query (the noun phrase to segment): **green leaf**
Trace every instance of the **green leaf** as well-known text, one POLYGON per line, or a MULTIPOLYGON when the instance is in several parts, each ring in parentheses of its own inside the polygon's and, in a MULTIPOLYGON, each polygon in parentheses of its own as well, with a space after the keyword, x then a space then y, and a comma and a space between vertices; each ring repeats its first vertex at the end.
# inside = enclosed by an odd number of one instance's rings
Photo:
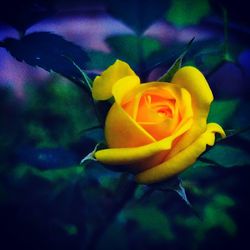
POLYGON ((203 72, 207 72, 207 75, 212 73, 224 62, 224 58, 223 49, 221 42, 214 42, 210 41, 209 44, 206 45, 202 48, 198 52, 193 54, 194 64, 203 72))
POLYGON ((68 60, 72 62, 72 63, 77 69, 82 76, 82 79, 81 79, 83 83, 84 84, 86 85, 91 95, 92 89, 92 83, 93 83, 92 81, 79 65, 76 64, 78 63, 76 63, 70 58, 66 56, 65 56, 68 60))
POLYGON ((235 137, 240 138, 247 141, 250 141, 250 132, 249 134, 250 129, 250 125, 246 127, 241 129, 235 129, 225 130, 225 132, 227 136, 224 138, 220 138, 220 139, 216 141, 219 142, 225 142, 225 139, 228 143, 229 140, 235 140, 235 137))
MULTIPOLYGON (((27 97, 25 103, 25 113, 23 114, 26 118, 25 123, 22 124, 24 130, 26 134, 25 138, 32 142, 32 145, 36 147, 64 147, 68 148, 74 142, 79 142, 80 132, 91 127, 98 125, 91 99, 84 91, 79 91, 79 88, 57 74, 51 82, 42 85, 30 84, 26 87, 26 93, 27 97)), ((84 147, 82 153, 86 153, 86 147, 84 147)))
POLYGON ((131 28, 135 30, 138 34, 142 34, 145 29, 149 27, 153 22, 159 19, 163 16, 169 5, 169 1, 163 0, 143 0, 145 1, 135 0, 120 1, 114 0, 107 0, 107 9, 109 13, 116 18, 121 20, 131 28))
POLYGON ((228 99, 224 100, 217 100, 213 101, 211 105, 209 114, 208 118, 208 122, 214 122, 218 123, 222 126, 226 124, 229 120, 229 123, 232 118, 232 114, 234 114, 239 105, 240 101, 239 99, 228 99))
POLYGON ((130 209, 126 209, 120 214, 119 219, 124 220, 124 219, 128 220, 129 219, 134 221, 137 222, 140 229, 149 231, 150 235, 154 234, 154 237, 163 238, 168 240, 172 240, 174 237, 174 235, 171 229, 169 220, 167 216, 158 208, 151 205, 152 206, 147 206, 137 205, 137 206, 130 209))
POLYGON ((192 52, 194 65, 197 67, 208 76, 212 75, 221 67, 227 62, 236 62, 239 54, 243 49, 242 45, 240 44, 232 44, 234 45, 228 44, 227 47, 227 51, 225 51, 225 47, 226 41, 217 40, 211 39, 212 40, 202 41, 198 42, 200 43, 195 43, 198 45, 198 49, 196 51, 192 52))
POLYGON ((237 226, 231 215, 227 210, 235 205, 235 201, 229 196, 222 194, 215 194, 213 199, 208 201, 203 211, 202 216, 201 214, 202 219, 194 217, 185 217, 181 216, 177 219, 177 223, 185 227, 189 230, 191 230, 194 238, 194 241, 203 243, 204 241, 212 230, 220 228, 221 229, 231 236, 235 235, 237 231, 237 226))
POLYGON ((133 35, 115 35, 117 36, 112 36, 108 38, 106 40, 109 46, 117 58, 118 58, 127 62, 133 68, 137 68, 141 66, 141 64, 147 64, 148 58, 161 49, 162 49, 162 47, 159 41, 158 41, 153 38, 143 36, 141 37, 133 35))
POLYGON ((166 15, 166 19, 170 22, 177 26, 184 26, 197 24, 202 18, 208 15, 210 11, 210 7, 209 2, 208 0, 177 0, 179 1, 172 0, 171 6, 168 11, 166 15))
POLYGON ((88 55, 90 59, 87 63, 87 64, 86 68, 90 70, 103 70, 107 68, 114 63, 116 59, 111 53, 107 53, 99 51, 88 51, 88 55))
POLYGON ((214 200, 208 205, 207 206, 204 211, 204 224, 207 224, 205 230, 209 230, 216 227, 220 227, 226 232, 230 235, 234 235, 236 232, 237 228, 235 223, 233 219, 229 213, 225 210, 229 207, 233 206, 234 202, 230 197, 222 195, 217 195, 214 200))
POLYGON ((240 103, 236 111, 232 116, 232 121, 229 123, 232 124, 231 128, 236 128, 241 130, 247 128, 249 128, 250 122, 250 116, 247 114, 249 114, 250 104, 249 98, 245 98, 245 99, 242 98, 240 103))
POLYGON ((76 235, 78 231, 76 226, 71 224, 65 224, 67 225, 63 225, 63 229, 66 231, 68 235, 76 235))
POLYGON ((172 79, 175 73, 181 68, 183 59, 184 57, 187 53, 191 45, 194 40, 194 38, 192 38, 189 43, 188 43, 186 48, 182 54, 177 58, 173 64, 165 74, 158 79, 158 81, 165 82, 170 82, 172 79))
POLYGON ((206 162, 211 164, 220 166, 225 167, 244 166, 249 165, 250 159, 250 155, 248 151, 241 148, 239 148, 224 144, 217 144, 217 145, 213 147, 200 158, 200 160, 205 160, 206 162))
POLYGON ((9 38, 5 39, 3 43, 3 47, 7 49, 11 55, 19 61, 23 61, 33 66, 38 66, 48 71, 53 71, 60 74, 69 79, 77 84, 82 87, 82 75, 76 67, 67 59, 70 58, 74 62, 82 69, 86 68, 86 62, 89 60, 86 52, 79 46, 71 42, 64 40, 61 36, 47 32, 34 32, 23 37, 19 40, 13 38, 9 38))
POLYGON ((60 169, 53 169, 45 171, 41 171, 28 165, 24 164, 20 164, 14 168, 10 173, 11 173, 11 178, 16 182, 22 181, 26 180, 35 176, 41 178, 50 182, 63 181, 67 182, 66 181, 71 179, 77 178, 83 173, 83 169, 78 165, 74 167, 70 168, 60 169))

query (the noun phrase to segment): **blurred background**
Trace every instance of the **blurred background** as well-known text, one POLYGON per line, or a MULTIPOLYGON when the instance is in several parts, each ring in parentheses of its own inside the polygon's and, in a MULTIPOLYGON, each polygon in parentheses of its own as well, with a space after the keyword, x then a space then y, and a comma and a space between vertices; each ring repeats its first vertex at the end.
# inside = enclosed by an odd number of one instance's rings
POLYGON ((0 9, 0 187, 0 248, 4 250, 15 249, 77 249, 165 249, 238 249, 248 245, 249 201, 250 190, 248 183, 250 175, 249 133, 250 85, 250 19, 246 2, 195 0, 129 0, 125 1, 107 0, 92 1, 82 0, 27 0, 19 2, 9 0, 0 9), (124 183, 124 177, 97 164, 81 167, 80 160, 93 150, 97 142, 104 139, 90 98, 81 84, 79 71, 72 63, 71 59, 92 78, 118 59, 126 60, 144 81, 157 80, 186 49, 193 37, 194 39, 183 60, 183 65, 193 65, 199 68, 207 78, 215 98, 208 121, 218 122, 232 136, 205 153, 195 165, 182 174, 183 185, 192 208, 174 191, 153 191, 147 186, 138 186, 133 197, 131 187, 124 183))

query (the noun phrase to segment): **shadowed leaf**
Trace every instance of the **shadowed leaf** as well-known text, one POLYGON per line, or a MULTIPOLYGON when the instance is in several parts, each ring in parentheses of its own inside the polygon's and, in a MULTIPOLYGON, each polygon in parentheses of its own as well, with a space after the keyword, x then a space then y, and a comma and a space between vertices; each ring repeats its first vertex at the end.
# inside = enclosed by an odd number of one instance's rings
POLYGON ((194 40, 194 38, 192 38, 189 43, 188 43, 186 48, 182 54, 177 58, 173 64, 169 69, 164 75, 160 77, 158 81, 165 82, 170 82, 172 79, 175 73, 181 68, 183 59, 184 57, 187 53, 191 45, 194 40))
POLYGON ((117 58, 110 53, 106 53, 101 51, 88 51, 88 55, 90 59, 88 63, 87 61, 87 68, 90 70, 103 70, 107 68, 115 62, 116 59, 117 58))
POLYGON ((113 16, 121 20, 126 24, 133 29, 139 34, 140 34, 147 28, 155 21, 163 16, 166 10, 169 5, 169 1, 165 0, 146 0, 142 1, 138 0, 130 0, 124 1, 108 0, 108 12, 113 16))
POLYGON ((244 148, 239 147, 237 148, 233 146, 225 144, 219 144, 212 148, 201 157, 200 160, 203 161, 208 164, 224 167, 230 167, 243 166, 248 165, 250 161, 249 150, 244 150, 244 148))
POLYGON ((209 1, 207 0, 180 0, 178 1, 172 0, 171 6, 168 11, 166 15, 166 19, 172 23, 177 26, 181 26, 192 25, 197 24, 201 19, 209 14, 210 10, 209 1))
POLYGON ((141 230, 145 229, 150 232, 149 236, 152 235, 158 239, 159 239, 163 238, 168 240, 172 240, 174 237, 168 216, 162 211, 158 208, 151 205, 152 206, 146 206, 138 205, 132 209, 124 210, 122 214, 120 215, 120 219, 123 219, 135 221, 140 229, 141 230))
POLYGON ((238 99, 227 99, 225 100, 216 100, 212 102, 208 118, 209 123, 210 122, 216 122, 220 124, 222 126, 232 119, 232 114, 234 114, 240 103, 240 100, 238 99))
POLYGON ((48 71, 53 71, 60 74, 69 79, 73 81, 79 85, 82 85, 82 76, 81 72, 77 69, 69 59, 69 58, 83 70, 88 59, 88 57, 85 51, 84 51, 77 45, 71 42, 64 40, 61 36, 47 32, 36 32, 27 35, 23 37, 19 40, 12 38, 8 38, 3 41, 3 45, 11 54, 14 57, 19 61, 23 61, 33 66, 38 66, 48 71))
POLYGON ((133 35, 115 35, 117 36, 112 36, 107 38, 106 40, 109 46, 112 50, 115 56, 127 62, 131 67, 135 69, 140 69, 142 66, 144 71, 146 65, 147 67, 150 62, 149 58, 155 53, 162 49, 163 46, 160 44, 161 43, 153 38, 152 38, 144 36, 140 37, 133 35))

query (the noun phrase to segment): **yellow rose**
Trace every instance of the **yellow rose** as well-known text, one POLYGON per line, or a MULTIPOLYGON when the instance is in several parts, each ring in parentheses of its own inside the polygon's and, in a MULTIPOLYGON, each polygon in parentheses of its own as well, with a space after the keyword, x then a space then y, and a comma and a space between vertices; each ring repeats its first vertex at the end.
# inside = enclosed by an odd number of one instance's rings
POLYGON ((159 182, 178 174, 194 163, 199 156, 205 151, 207 145, 212 146, 215 142, 215 133, 219 133, 222 137, 226 137, 223 130, 217 123, 211 123, 207 124, 207 118, 209 111, 211 102, 213 101, 213 95, 205 78, 199 70, 189 65, 178 70, 170 83, 162 82, 152 82, 140 84, 140 79, 129 66, 124 62, 118 60, 94 80, 92 95, 95 100, 107 100, 113 96, 115 101, 108 113, 105 125, 105 136, 109 149, 100 150, 95 153, 95 158, 99 161, 107 165, 113 165, 119 171, 126 171, 136 174, 136 182, 147 184, 159 182))

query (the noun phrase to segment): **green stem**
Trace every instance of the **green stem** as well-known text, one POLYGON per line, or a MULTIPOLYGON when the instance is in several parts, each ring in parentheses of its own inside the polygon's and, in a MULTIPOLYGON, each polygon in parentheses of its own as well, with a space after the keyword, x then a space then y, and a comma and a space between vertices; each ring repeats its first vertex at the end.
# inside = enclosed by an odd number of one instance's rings
POLYGON ((137 185, 133 180, 133 182, 126 180, 125 186, 124 183, 124 176, 122 176, 120 185, 118 185, 117 190, 117 195, 119 195, 118 199, 114 206, 109 212, 106 217, 105 220, 101 221, 98 225, 93 231, 91 236, 90 236, 89 240, 85 249, 92 250, 98 249, 97 248, 102 236, 106 231, 108 228, 115 220, 118 215, 131 199, 133 198, 137 185))

